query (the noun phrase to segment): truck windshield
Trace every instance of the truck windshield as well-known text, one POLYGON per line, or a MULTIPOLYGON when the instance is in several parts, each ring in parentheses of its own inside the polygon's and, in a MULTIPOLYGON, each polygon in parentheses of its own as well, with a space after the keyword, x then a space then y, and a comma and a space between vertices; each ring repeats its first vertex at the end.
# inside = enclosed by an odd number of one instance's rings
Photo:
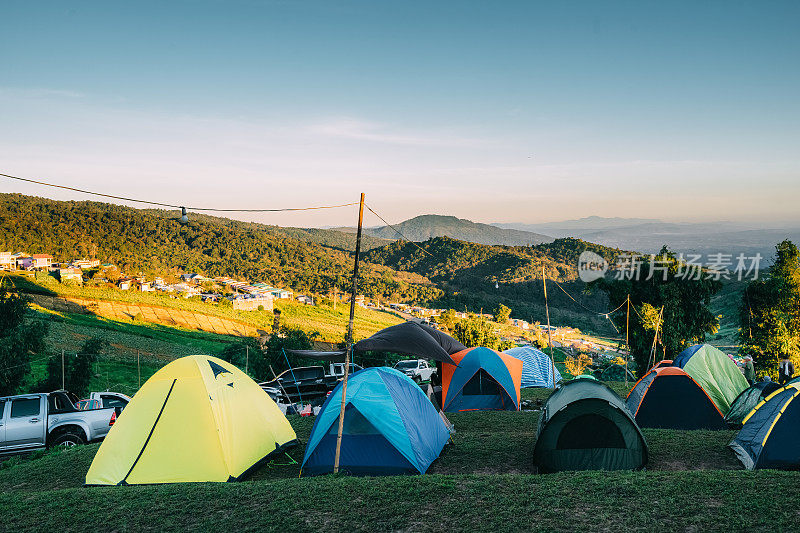
POLYGON ((292 371, 286 371, 280 376, 286 380, 292 380, 292 377, 297 380, 316 379, 324 376, 324 370, 320 367, 314 367, 312 368, 297 368, 292 371))
POLYGON ((401 370, 411 369, 415 369, 418 367, 418 363, 415 359, 414 361, 404 361, 398 362, 395 366, 395 368, 401 370))

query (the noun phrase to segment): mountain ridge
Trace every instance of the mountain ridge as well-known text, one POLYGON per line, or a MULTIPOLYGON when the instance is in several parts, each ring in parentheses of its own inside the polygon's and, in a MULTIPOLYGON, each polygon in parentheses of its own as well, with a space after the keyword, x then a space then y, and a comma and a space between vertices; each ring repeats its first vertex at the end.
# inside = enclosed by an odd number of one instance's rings
MULTIPOLYGON (((395 240, 402 238, 414 242, 421 242, 438 237, 448 237, 463 241, 492 246, 499 245, 518 246, 536 245, 554 241, 552 237, 538 233, 515 229, 502 228, 489 224, 479 223, 449 215, 423 214, 393 225, 374 228, 362 228, 363 234, 379 238, 395 240)), ((340 231, 355 231, 355 228, 335 228, 340 231)))

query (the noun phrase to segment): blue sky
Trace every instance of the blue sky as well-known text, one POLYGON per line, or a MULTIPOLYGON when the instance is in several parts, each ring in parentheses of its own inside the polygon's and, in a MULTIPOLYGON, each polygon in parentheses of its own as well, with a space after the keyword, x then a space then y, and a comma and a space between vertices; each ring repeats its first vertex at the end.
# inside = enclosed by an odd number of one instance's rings
MULTIPOLYGON (((0 171, 116 194, 196 206, 269 208, 347 202, 366 192, 368 203, 392 222, 425 213, 449 214, 484 222, 538 222, 594 215, 655 217, 671 220, 739 220, 773 224, 800 220, 795 202, 800 192, 800 2, 358 2, 331 1, 7 2, 0 6, 4 26, 0 46, 0 171)), ((285 225, 350 225, 354 214, 351 210, 240 217, 285 225)), ((0 189, 64 199, 84 197, 1 181, 0 189)))

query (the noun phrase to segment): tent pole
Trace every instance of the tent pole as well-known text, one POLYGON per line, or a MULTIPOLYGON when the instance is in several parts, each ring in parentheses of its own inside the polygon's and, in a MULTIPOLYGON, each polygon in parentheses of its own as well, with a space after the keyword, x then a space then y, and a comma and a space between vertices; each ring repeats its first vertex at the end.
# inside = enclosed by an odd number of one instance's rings
POLYGON ((544 294, 546 310, 547 326, 548 336, 548 343, 550 348, 551 370, 551 382, 554 389, 555 387, 555 370, 553 350, 550 325, 549 310, 547 295, 545 275, 545 269, 543 264, 542 266, 542 275, 544 294))
POLYGON ((347 386, 349 371, 350 359, 353 343, 353 327, 357 286, 360 248, 362 232, 364 201, 364 193, 361 193, 359 205, 359 211, 353 274, 348 328, 346 338, 346 347, 344 373, 342 387, 342 395, 340 407, 339 420, 334 461, 333 473, 338 473, 343 429, 343 422, 345 413, 347 386))

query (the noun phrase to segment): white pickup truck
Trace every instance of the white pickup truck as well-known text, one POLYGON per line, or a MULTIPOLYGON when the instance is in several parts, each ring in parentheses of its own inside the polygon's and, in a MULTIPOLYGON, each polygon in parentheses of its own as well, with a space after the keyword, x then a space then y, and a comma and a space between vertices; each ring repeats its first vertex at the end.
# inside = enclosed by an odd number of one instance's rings
POLYGON ((60 446, 69 447, 103 439, 115 422, 120 408, 104 408, 79 411, 64 390, 45 394, 32 394, 4 397, 0 397, 0 455, 5 454, 25 452, 48 447, 60 446))
POLYGON ((124 409, 131 400, 131 398, 125 394, 107 391, 103 392, 91 392, 89 399, 92 400, 97 400, 102 408, 114 408, 118 407, 124 409))
POLYGON ((403 360, 395 364, 394 368, 399 371, 404 373, 413 380, 418 383, 426 381, 430 381, 432 375, 436 372, 436 368, 424 360, 420 359, 416 360, 403 360))

